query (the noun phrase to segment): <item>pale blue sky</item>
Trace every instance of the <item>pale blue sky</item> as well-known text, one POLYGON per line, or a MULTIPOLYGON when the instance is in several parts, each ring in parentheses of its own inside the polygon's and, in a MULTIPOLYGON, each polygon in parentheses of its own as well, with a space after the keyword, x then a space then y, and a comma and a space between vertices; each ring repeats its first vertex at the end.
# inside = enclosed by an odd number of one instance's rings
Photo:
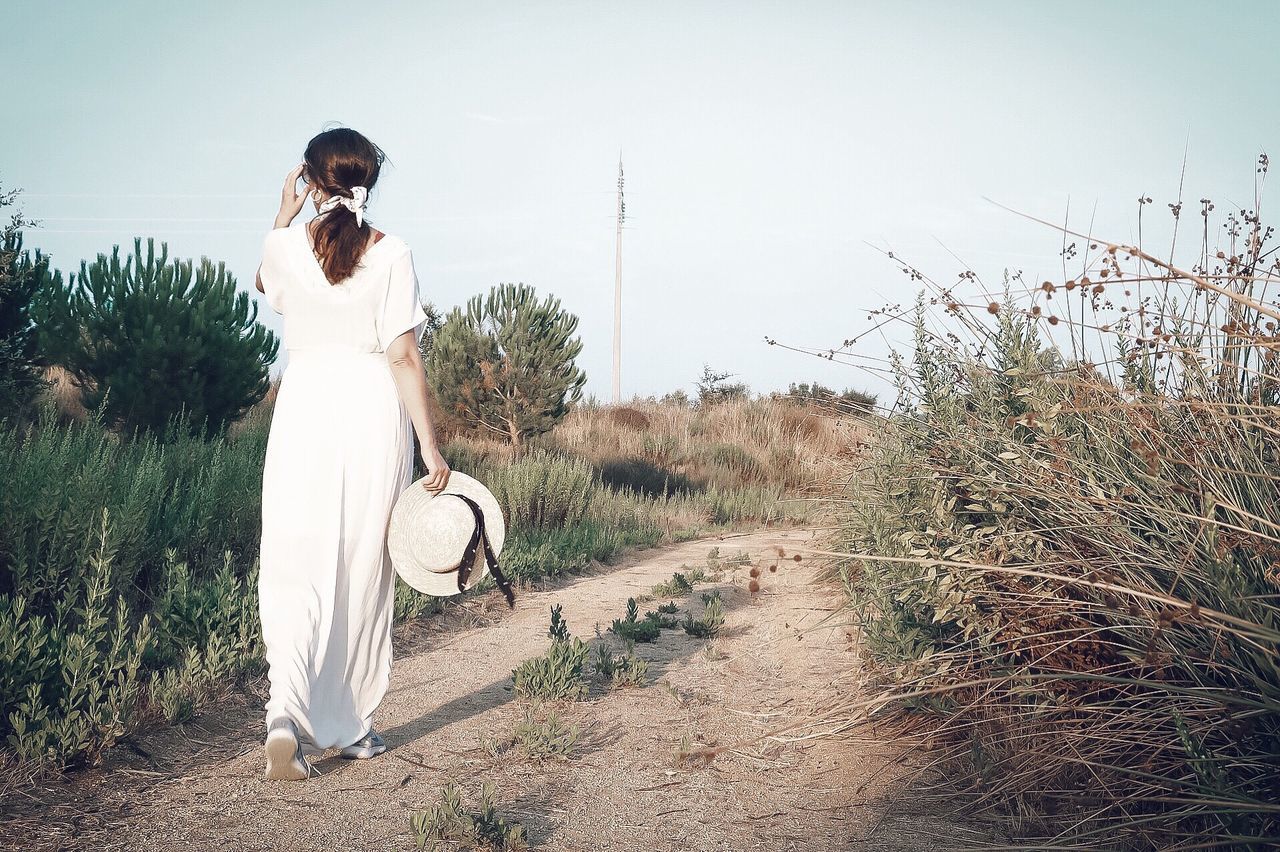
MULTIPOLYGON (((0 183, 23 188, 25 212, 44 223, 27 238, 65 271, 138 235, 167 240, 173 255, 223 260, 249 290, 283 179, 310 137, 335 121, 366 133, 391 157, 371 200, 370 219, 410 242, 424 294, 445 310, 501 281, 524 281, 580 316, 589 392, 608 398, 611 362, 614 188, 619 147, 626 162, 628 226, 624 251, 623 395, 690 389, 704 361, 766 391, 813 378, 835 387, 885 385, 854 369, 765 345, 765 335, 799 346, 832 346, 868 327, 866 308, 912 298, 913 287, 875 247, 892 248, 944 282, 964 268, 948 251, 994 282, 1007 265, 1039 278, 1060 269, 1058 235, 991 206, 982 196, 1057 221, 1071 199, 1074 223, 1084 226, 1096 203, 1097 232, 1115 240, 1133 237, 1135 199, 1144 192, 1157 200, 1154 224, 1163 224, 1187 153, 1186 201, 1212 196, 1222 206, 1251 206, 1254 157, 1280 141, 1278 9, 1273 3, 770 3, 8 2, 3 12, 8 39, 0 58, 10 118, 0 130, 0 183)), ((279 318, 261 302, 262 320, 279 331, 279 318)), ((884 344, 869 340, 860 351, 882 356, 884 344)))

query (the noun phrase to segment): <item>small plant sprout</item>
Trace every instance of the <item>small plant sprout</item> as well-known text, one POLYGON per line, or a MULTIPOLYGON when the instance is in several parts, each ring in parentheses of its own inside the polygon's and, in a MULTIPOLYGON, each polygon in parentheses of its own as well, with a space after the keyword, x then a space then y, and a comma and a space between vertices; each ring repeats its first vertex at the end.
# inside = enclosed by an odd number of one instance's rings
POLYGON ((725 619, 722 600, 718 592, 703 594, 704 612, 701 618, 695 620, 691 613, 687 613, 683 625, 685 632, 693 636, 701 638, 708 638, 716 635, 724 623, 725 619))
POLYGON ((548 635, 557 640, 567 640, 569 636, 567 624, 562 617, 562 604, 552 604, 549 630, 548 635))
POLYGON ((418 849, 427 852, 446 852, 462 848, 492 850, 496 852, 523 852, 529 848, 524 828, 517 822, 510 822, 498 814, 494 803, 495 789, 492 782, 485 780, 481 784, 477 811, 471 811, 464 807, 461 788, 452 780, 441 788, 439 801, 428 808, 410 814, 410 826, 418 849))

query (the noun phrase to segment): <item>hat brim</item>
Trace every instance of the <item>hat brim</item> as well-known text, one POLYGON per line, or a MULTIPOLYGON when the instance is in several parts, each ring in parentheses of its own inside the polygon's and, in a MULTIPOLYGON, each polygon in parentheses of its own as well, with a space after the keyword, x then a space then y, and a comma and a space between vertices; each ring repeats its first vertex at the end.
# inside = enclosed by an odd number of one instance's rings
MULTIPOLYGON (((472 477, 459 471, 451 471, 446 488, 437 495, 427 491, 422 484, 427 477, 416 480, 400 495, 392 511, 388 530, 387 545, 394 570, 405 583, 417 591, 437 597, 447 597, 459 594, 457 567, 441 571, 439 565, 427 565, 421 555, 430 550, 433 529, 428 521, 428 504, 449 494, 460 494, 469 498, 479 505, 484 518, 485 530, 495 557, 501 553, 505 538, 505 521, 498 501, 484 485, 472 477)), ((463 590, 473 587, 489 574, 481 545, 463 590)), ((467 523, 466 534, 475 528, 472 521, 467 523)), ((461 562, 462 553, 459 548, 456 561, 461 562)))

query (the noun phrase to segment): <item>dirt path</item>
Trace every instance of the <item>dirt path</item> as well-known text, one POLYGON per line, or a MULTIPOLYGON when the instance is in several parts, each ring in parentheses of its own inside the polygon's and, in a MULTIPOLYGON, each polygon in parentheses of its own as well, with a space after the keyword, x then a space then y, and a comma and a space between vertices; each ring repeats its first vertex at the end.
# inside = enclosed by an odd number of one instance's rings
MULTIPOLYGON (((521 594, 515 611, 505 615, 497 594, 478 602, 469 626, 457 619, 413 640, 413 652, 395 659, 390 690, 377 721, 390 750, 372 761, 346 761, 329 752, 317 764, 323 775, 305 782, 269 782, 262 778, 260 705, 252 697, 181 731, 141 745, 149 762, 99 773, 80 793, 49 811, 41 833, 52 848, 115 850, 412 850, 409 813, 437 801, 440 785, 454 779, 473 797, 482 778, 495 782, 499 813, 524 825, 534 848, 557 850, 750 850, 937 849, 956 839, 955 823, 915 807, 893 779, 902 774, 893 747, 819 739, 791 743, 772 738, 723 752, 707 765, 682 764, 674 757, 684 736, 696 746, 730 743, 776 726, 857 687, 855 651, 840 612, 838 589, 816 583, 817 564, 779 559, 776 552, 810 544, 811 533, 801 530, 768 530, 635 553, 622 563, 521 594), (607 626, 623 614, 627 598, 644 593, 682 567, 706 566, 713 546, 723 561, 745 552, 751 563, 726 567, 719 581, 701 583, 679 606, 700 615, 700 593, 720 589, 727 624, 715 640, 696 639, 677 628, 635 648, 650 664, 646 686, 612 691, 594 685, 588 699, 562 706, 565 721, 581 726, 582 740, 566 762, 533 763, 512 750, 493 757, 481 746, 481 737, 506 735, 523 715, 523 702, 513 698, 511 669, 548 648, 549 607, 558 602, 573 636, 620 645, 607 626), (760 592, 748 592, 750 566, 760 566, 760 592)), ((641 604, 640 614, 664 601, 641 604)), ((21 845, 33 849, 31 833, 21 845)))

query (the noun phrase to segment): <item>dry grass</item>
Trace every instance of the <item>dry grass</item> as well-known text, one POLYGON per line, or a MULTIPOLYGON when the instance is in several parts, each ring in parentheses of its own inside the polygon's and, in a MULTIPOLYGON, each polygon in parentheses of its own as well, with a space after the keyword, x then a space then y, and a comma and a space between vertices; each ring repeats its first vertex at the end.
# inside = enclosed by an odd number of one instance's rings
POLYGON ((866 421, 850 416, 836 416, 820 408, 778 400, 759 399, 730 401, 698 408, 640 400, 621 406, 579 406, 548 437, 549 442, 567 452, 586 457, 598 466, 623 463, 648 466, 680 477, 692 484, 740 485, 744 482, 802 492, 823 487, 858 449, 867 430, 866 421))
MULTIPOLYGON (((1280 350, 1274 294, 1280 270, 1255 207, 1211 229, 1211 203, 1204 202, 1196 257, 1175 265, 1176 245, 1161 253, 1065 233, 1063 259, 1079 263, 1079 272, 1030 285, 1013 275, 995 290, 969 272, 950 288, 904 266, 926 290, 916 316, 915 357, 895 363, 904 396, 856 476, 857 498, 839 503, 845 523, 831 545, 878 671, 881 693, 832 714, 834 733, 891 711, 930 717, 937 792, 962 790, 972 808, 1005 815, 1010 832, 1035 848, 1273 848, 1280 836, 1280 574, 1275 568, 1280 552, 1280 350)), ((1260 159, 1257 206, 1267 163, 1260 159)))

